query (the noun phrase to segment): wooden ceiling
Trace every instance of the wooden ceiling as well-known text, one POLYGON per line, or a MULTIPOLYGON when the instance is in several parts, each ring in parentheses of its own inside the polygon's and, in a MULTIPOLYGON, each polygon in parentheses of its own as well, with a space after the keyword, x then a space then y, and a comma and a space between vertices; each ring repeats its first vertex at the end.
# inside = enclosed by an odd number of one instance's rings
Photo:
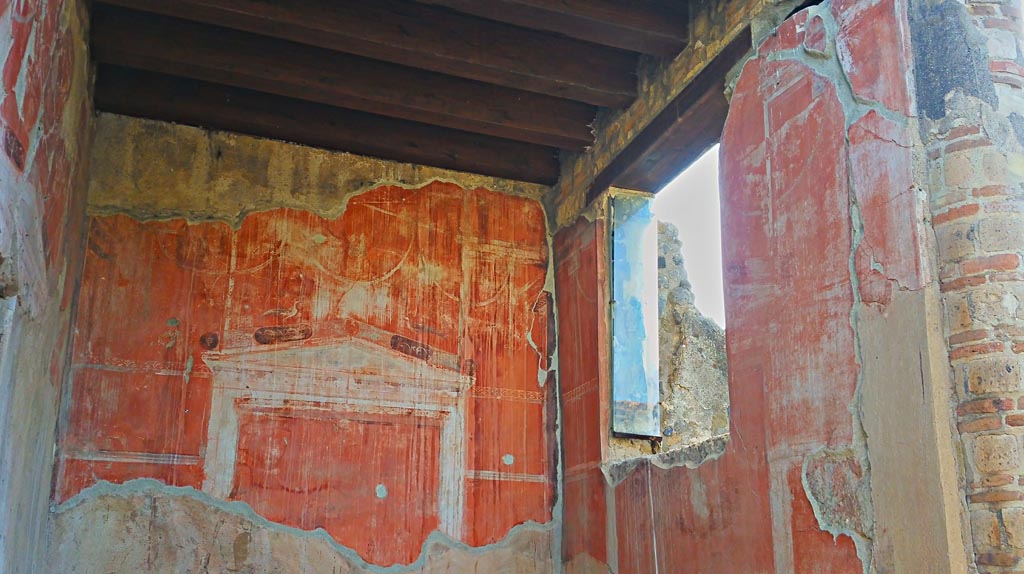
POLYGON ((389 159, 549 184, 558 180, 558 150, 582 150, 594 142, 590 126, 599 108, 628 106, 636 97, 636 71, 640 54, 671 58, 687 45, 690 21, 681 0, 94 0, 91 49, 99 64, 95 103, 100 110, 221 129, 389 159))

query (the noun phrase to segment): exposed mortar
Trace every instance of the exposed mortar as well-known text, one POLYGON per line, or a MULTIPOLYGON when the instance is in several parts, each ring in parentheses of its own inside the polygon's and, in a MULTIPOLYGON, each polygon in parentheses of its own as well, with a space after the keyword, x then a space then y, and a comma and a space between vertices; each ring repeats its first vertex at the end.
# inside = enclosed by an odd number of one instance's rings
MULTIPOLYGON (((437 553, 439 548, 455 550, 465 555, 480 557, 499 550, 510 548, 521 539, 534 535, 553 536, 558 529, 556 524, 541 525, 531 521, 513 527, 501 541, 484 546, 473 547, 452 539, 438 531, 432 532, 424 542, 418 559, 409 564, 384 567, 368 564, 353 550, 338 543, 322 529, 307 531, 271 522, 259 515, 247 503, 236 501, 222 501, 190 487, 179 487, 169 486, 153 479, 137 479, 118 485, 103 481, 88 488, 59 506, 52 508, 59 529, 62 517, 69 516, 77 509, 102 504, 110 504, 111 499, 127 501, 133 497, 144 497, 193 500, 208 508, 213 514, 222 513, 240 518, 254 527, 285 534, 297 540, 313 540, 321 543, 335 552, 352 570, 369 574, 402 574, 422 571, 431 555, 437 553)), ((59 548, 55 548, 50 560, 73 559, 59 555, 59 548)), ((318 560, 325 557, 317 556, 318 560)))
POLYGON ((248 213, 280 208, 301 209, 331 220, 342 214, 349 199, 363 192, 386 185, 415 189, 433 181, 452 183, 467 189, 479 187, 506 194, 539 199, 549 190, 546 186, 323 150, 289 143, 101 112, 96 119, 95 148, 101 152, 93 154, 88 209, 91 215, 127 214, 144 221, 182 218, 190 222, 224 221, 236 229, 248 213))

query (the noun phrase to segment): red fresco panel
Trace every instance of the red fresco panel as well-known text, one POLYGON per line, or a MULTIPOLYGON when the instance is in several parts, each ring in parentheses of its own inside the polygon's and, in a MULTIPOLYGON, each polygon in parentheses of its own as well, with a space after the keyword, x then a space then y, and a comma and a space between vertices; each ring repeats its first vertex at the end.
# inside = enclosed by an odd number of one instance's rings
MULTIPOLYGON (((917 201, 913 180, 912 137, 906 124, 899 124, 872 111, 853 123, 849 129, 851 168, 851 183, 859 204, 864 233, 857 252, 857 272, 861 279, 861 296, 867 302, 887 303, 892 288, 889 279, 906 289, 920 289, 925 282, 920 262, 920 226, 907 224, 909 214, 915 214, 917 201)), ((918 222, 923 218, 910 218, 918 222)))
POLYGON ((440 447, 440 421, 411 416, 383 416, 301 407, 243 410, 239 425, 238 453, 231 498, 248 502, 258 513, 270 520, 308 530, 322 528, 342 544, 356 550, 366 561, 381 565, 414 562, 425 539, 438 526, 438 454, 440 447))
POLYGON ((530 432, 534 429, 544 428, 545 418, 544 392, 537 391, 526 397, 521 394, 505 394, 506 399, 473 397, 472 411, 477 431, 469 437, 470 451, 469 468, 480 471, 505 472, 544 476, 548 470, 545 451, 547 444, 542 433, 530 432))
POLYGON ((560 397, 562 409, 563 464, 565 469, 563 541, 563 556, 567 561, 583 552, 603 563, 607 558, 606 521, 606 482, 598 466, 602 459, 603 446, 606 442, 606 417, 601 416, 609 405, 602 404, 601 377, 604 307, 600 259, 603 255, 601 224, 580 219, 572 226, 560 232, 555 238, 556 274, 556 291, 558 295, 560 397))
POLYGON ((659 499, 656 503, 652 498, 649 462, 640 465, 622 482, 615 487, 616 523, 618 542, 618 565, 620 574, 647 574, 656 572, 655 542, 656 536, 671 536, 672 530, 657 532, 654 521, 655 505, 660 507, 665 501, 659 499))
POLYGON ((565 499, 563 522, 563 556, 566 562, 581 554, 587 554, 602 563, 607 560, 607 515, 608 511, 606 493, 607 484, 600 468, 595 466, 566 474, 563 492, 565 499))
POLYGON ((72 399, 74 406, 64 446, 69 455, 75 452, 118 451, 142 453, 200 455, 205 438, 205 408, 209 403, 210 381, 208 376, 191 376, 187 382, 181 374, 160 374, 149 372, 123 372, 111 370, 80 368, 76 372, 72 399))
MULTIPOLYGON (((201 464, 177 464, 113 461, 99 461, 67 458, 61 460, 59 470, 64 475, 60 478, 66 493, 76 493, 100 481, 106 481, 117 484, 140 478, 152 478, 172 486, 192 487, 198 489, 202 487, 203 471, 201 464)), ((58 501, 64 501, 68 496, 66 495, 58 501)))
MULTIPOLYGON (((230 228, 223 224, 189 225, 183 221, 142 223, 123 215, 91 218, 80 299, 74 360, 78 364, 91 364, 128 369, 169 369, 183 371, 189 358, 203 351, 198 339, 202 333, 222 331, 228 282, 227 274, 230 257, 230 228)), ((193 358, 193 368, 202 368, 202 362, 193 358)))
POLYGON ((601 329, 605 308, 601 284, 599 259, 604 253, 601 243, 600 224, 581 219, 571 227, 559 233, 555 238, 556 270, 556 290, 558 294, 559 320, 559 355, 563 416, 564 465, 568 469, 602 460, 603 433, 601 391, 601 352, 603 336, 601 329))
POLYGON ((836 37, 837 52, 855 95, 864 100, 879 103, 892 110, 908 116, 911 111, 911 97, 908 89, 909 33, 909 28, 899 4, 893 0, 838 0, 830 5, 839 27, 836 37), (884 48, 887 58, 878 58, 879 51, 884 48))
POLYGON ((44 296, 48 291, 55 292, 63 271, 65 283, 61 311, 69 306, 80 260, 81 216, 85 197, 83 180, 84 170, 76 170, 72 162, 80 158, 87 146, 89 105, 84 93, 72 93, 70 88, 75 76, 76 38, 70 28, 75 23, 64 15, 65 7, 63 2, 36 0, 0 1, 0 20, 4 25, 5 42, 0 82, 0 151, 5 155, 0 177, 10 182, 22 176, 34 192, 27 200, 36 204, 19 212, 42 220, 3 221, 20 228, 20 233, 40 234, 44 270, 28 257, 18 264, 26 284, 33 283, 34 295, 44 296))
MULTIPOLYGON (((415 372, 431 376, 470 378, 461 420, 465 438, 454 452, 465 452, 464 504, 499 504, 501 508, 462 508, 464 518, 449 526, 466 542, 480 544, 501 539, 511 527, 527 520, 549 521, 553 496, 550 455, 553 451, 544 378, 551 310, 544 292, 548 252, 544 214, 537 201, 435 182, 417 190, 384 186, 351 198, 342 216, 329 220, 301 210, 277 209, 248 215, 237 230, 221 223, 190 224, 180 220, 142 222, 122 215, 92 217, 75 346, 74 407, 62 430, 58 498, 64 500, 96 480, 150 477, 171 482, 166 467, 125 463, 115 477, 67 458, 155 456, 170 468, 168 455, 203 453, 214 435, 211 401, 219 385, 206 360, 278 349, 332 349, 339 341, 358 340, 379 350, 381 366, 421 361, 415 372), (511 473, 497 481, 480 473, 511 473)), ((256 498, 272 519, 305 528, 323 523, 329 531, 350 538, 367 560, 404 561, 414 558, 427 532, 437 527, 437 510, 390 515, 374 498, 343 509, 350 516, 377 517, 352 534, 338 515, 318 514, 312 508, 340 504, 345 477, 327 476, 332 499, 288 474, 286 482, 267 487, 276 494, 256 498), (390 528, 410 532, 408 540, 392 548, 377 548, 367 540, 390 528)), ((433 442, 418 441, 416 450, 394 453, 395 466, 381 467, 381 473, 408 474, 407 484, 436 489, 437 449, 433 442)), ((364 463, 356 449, 331 443, 339 452, 335 466, 293 458, 316 448, 295 450, 263 472, 337 471, 364 463)), ((320 425, 343 423, 295 417, 270 425, 272 437, 312 436, 320 425)), ((265 391, 296 394, 313 369, 294 376, 264 377, 265 391)), ((206 488, 220 476, 203 476, 201 459, 189 483, 206 488)), ((407 406, 418 417, 433 399, 418 397, 407 406)), ((256 433, 248 436, 245 456, 261 456, 256 433)), ((382 394, 403 384, 392 380, 381 387, 382 394)), ((388 441, 368 448, 399 448, 388 441)), ((273 351, 273 364, 289 360, 273 351)), ((356 438, 361 428, 344 423, 356 438)), ((422 376, 397 373, 402 381, 422 376)))
POLYGON ((853 428, 849 407, 856 386, 857 372, 850 315, 853 303, 849 264, 852 240, 846 161, 835 161, 846 156, 844 114, 833 85, 799 62, 764 63, 762 73, 769 134, 767 148, 772 168, 768 189, 763 190, 769 211, 761 225, 764 232, 759 238, 772 246, 772 283, 777 287, 770 318, 761 328, 769 366, 769 452, 776 446, 786 450, 805 443, 850 444, 853 428))
POLYGON ((545 523, 551 520, 551 490, 546 481, 531 475, 522 477, 468 479, 466 490, 467 509, 466 516, 467 529, 471 532, 472 540, 467 543, 474 545, 481 545, 499 542, 508 534, 510 523, 514 525, 529 520, 539 523, 545 523))
MULTIPOLYGON (((680 535, 657 541, 659 568, 671 572, 709 574, 721 571, 774 573, 778 563, 797 573, 860 571, 850 539, 836 542, 816 524, 801 483, 799 460, 819 447, 849 445, 854 424, 849 410, 857 379, 850 314, 852 308, 850 202, 846 168, 845 116, 833 85, 800 62, 759 58, 748 62, 736 88, 723 137, 721 173, 723 203, 724 271, 727 294, 727 345, 730 363, 731 438, 725 454, 693 471, 655 471, 655 531, 680 535)), ((800 42, 799 17, 784 24, 762 52, 797 46, 800 42)), ((636 507, 628 520, 640 521, 639 494, 618 491, 637 500, 619 501, 621 508, 636 507)))

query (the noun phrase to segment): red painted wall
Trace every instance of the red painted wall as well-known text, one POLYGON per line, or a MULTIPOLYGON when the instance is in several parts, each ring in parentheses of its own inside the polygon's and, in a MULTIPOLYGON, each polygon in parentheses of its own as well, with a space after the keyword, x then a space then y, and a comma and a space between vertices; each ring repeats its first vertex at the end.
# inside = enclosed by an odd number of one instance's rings
POLYGON ((608 384, 607 311, 608 294, 607 277, 607 250, 604 219, 589 221, 582 218, 555 236, 554 251, 556 263, 555 281, 558 305, 560 397, 562 408, 562 431, 564 475, 563 557, 567 562, 584 553, 601 562, 607 559, 605 539, 607 515, 605 484, 600 464, 607 449, 610 400, 608 384))
MULTIPOLYGON (((894 0, 828 3, 796 14, 760 45, 756 57, 747 62, 734 91, 720 151, 731 422, 731 435, 725 454, 694 469, 661 469, 645 461, 612 488, 613 509, 593 497, 590 516, 577 517, 566 507, 567 561, 580 551, 616 566, 619 574, 742 572, 746 573, 857 574, 864 570, 852 536, 830 534, 816 515, 804 483, 821 477, 836 504, 829 519, 859 526, 866 519, 854 489, 863 478, 854 407, 859 375, 854 314, 859 305, 887 305, 894 287, 922 287, 911 169, 908 86, 905 17, 894 0), (614 525, 616 537, 605 547, 606 523, 614 525), (824 19, 835 21, 835 38, 824 19)), ((573 329, 572 305, 584 298, 573 294, 568 270, 557 269, 561 332, 573 329)), ((567 471, 566 498, 572 503, 570 452, 588 441, 572 426, 571 411, 563 394, 567 471)), ((594 349, 572 349, 564 340, 560 350, 564 389, 569 388, 572 362, 594 355, 594 349)), ((577 279, 602 283, 598 275, 579 273, 577 279)), ((592 414, 587 424, 605 428, 592 414)))
POLYGON ((0 325, 0 505, 0 572, 39 571, 45 546, 53 446, 62 379, 66 373, 74 295, 84 253, 82 246, 91 110, 84 37, 86 25, 85 7, 71 0, 0 0, 0 293, 4 298, 4 322, 9 299, 15 302, 10 331, 0 325))
POLYGON ((73 407, 62 437, 56 500, 65 501, 100 480, 119 482, 145 477, 243 500, 269 520, 304 529, 320 528, 373 564, 413 562, 429 532, 440 528, 474 546, 499 541, 516 523, 551 520, 554 463, 549 396, 554 389, 537 381, 548 367, 550 298, 545 291, 549 252, 543 211, 536 201, 436 182, 416 190, 384 186, 353 197, 335 220, 296 210, 278 209, 248 215, 237 230, 225 224, 137 220, 125 215, 92 216, 74 355, 73 407), (451 485, 442 478, 457 465, 465 466, 451 485), (446 512, 456 517, 444 526, 446 512))

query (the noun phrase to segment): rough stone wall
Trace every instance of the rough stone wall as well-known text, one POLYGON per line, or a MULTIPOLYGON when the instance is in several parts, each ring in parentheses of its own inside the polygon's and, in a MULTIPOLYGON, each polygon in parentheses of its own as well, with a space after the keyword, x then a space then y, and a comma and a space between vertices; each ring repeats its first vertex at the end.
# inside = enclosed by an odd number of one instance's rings
POLYGON ((59 391, 65 371, 75 284, 80 272, 90 109, 85 6, 74 0, 25 0, 0 2, 0 437, 0 573, 37 572, 45 551, 54 432, 59 406, 59 391))
POLYGON ((55 570, 134 572, 143 559, 151 570, 170 571, 220 567, 257 572, 300 563, 310 572, 462 572, 463 568, 527 573, 549 571, 558 543, 555 438, 553 302, 546 217, 538 198, 545 188, 102 113, 98 118, 89 202, 88 244, 73 353, 74 374, 65 388, 69 406, 62 419, 55 492, 55 539, 50 559, 55 570))
POLYGON ((949 360, 958 400, 956 419, 963 448, 964 484, 976 565, 979 572, 1016 572, 1024 562, 1024 413, 1024 237, 1024 75, 1020 2, 958 2, 916 3, 910 12, 916 58, 921 132, 928 144, 928 182, 932 223, 938 243, 938 258, 949 360))
POLYGON ((659 269, 660 371, 664 438, 661 447, 662 451, 708 440, 728 432, 728 387, 724 329, 702 314, 694 304, 694 297, 685 267, 677 229, 671 224, 659 223, 659 269))

